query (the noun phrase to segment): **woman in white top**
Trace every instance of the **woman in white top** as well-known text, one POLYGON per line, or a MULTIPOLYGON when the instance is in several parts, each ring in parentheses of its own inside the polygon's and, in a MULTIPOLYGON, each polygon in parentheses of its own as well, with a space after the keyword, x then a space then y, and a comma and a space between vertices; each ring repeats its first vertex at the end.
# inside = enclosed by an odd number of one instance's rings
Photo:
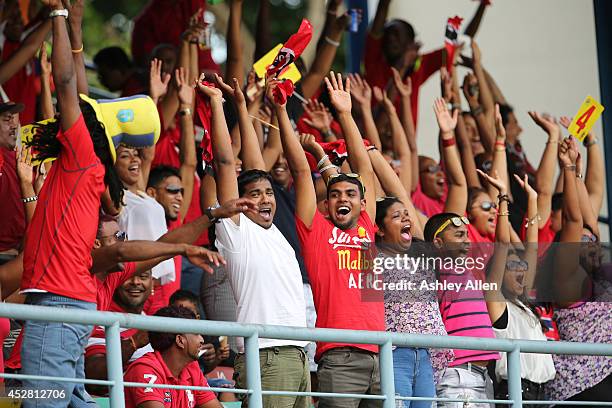
MULTIPOLYGON (((515 175, 515 177, 525 191, 528 198, 528 204, 526 221, 527 235, 526 249, 522 251, 523 259, 519 256, 519 251, 510 247, 510 235, 508 213, 498 214, 498 223, 496 227, 496 248, 492 259, 488 266, 487 282, 496 285, 497 290, 485 291, 485 298, 495 334, 498 338, 547 341, 543 332, 544 328, 526 296, 533 285, 537 260, 538 220, 536 191, 528 184, 527 177, 522 180, 515 175)), ((554 378, 556 374, 551 354, 538 354, 522 353, 520 357, 521 365, 521 381, 524 400, 544 400, 544 384, 554 378)), ((495 369, 498 385, 495 396, 496 399, 508 399, 508 387, 507 354, 502 352, 502 358, 497 361, 495 369)), ((480 174, 501 192, 503 185, 499 178, 493 178, 481 172, 480 174)), ((508 200, 507 196, 501 195, 498 200, 508 200)))

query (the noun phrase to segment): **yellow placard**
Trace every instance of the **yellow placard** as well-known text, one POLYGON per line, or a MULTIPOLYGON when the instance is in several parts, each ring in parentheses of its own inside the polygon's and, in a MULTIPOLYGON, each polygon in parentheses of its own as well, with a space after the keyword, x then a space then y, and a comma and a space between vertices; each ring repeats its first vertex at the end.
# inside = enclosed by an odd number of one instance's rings
POLYGON ((591 96, 587 96, 568 128, 569 133, 581 141, 586 137, 601 114, 604 110, 604 107, 591 96))
MULTIPOLYGON (((253 68, 258 77, 263 79, 265 76, 267 67, 273 62, 280 49, 282 48, 283 44, 281 43, 276 46, 256 62, 254 63, 253 68)), ((279 79, 290 79, 295 85, 301 78, 301 74, 293 62, 280 76, 279 79)))

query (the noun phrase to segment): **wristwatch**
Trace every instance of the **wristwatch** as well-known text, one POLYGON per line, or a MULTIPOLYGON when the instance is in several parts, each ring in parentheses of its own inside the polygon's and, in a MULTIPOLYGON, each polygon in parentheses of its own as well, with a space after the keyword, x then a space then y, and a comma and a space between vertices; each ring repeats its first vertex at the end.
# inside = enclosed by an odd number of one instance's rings
POLYGON ((213 207, 209 207, 204 210, 204 214, 206 215, 210 222, 211 223, 218 223, 219 221, 219 219, 213 216, 212 212, 214 209, 213 207))

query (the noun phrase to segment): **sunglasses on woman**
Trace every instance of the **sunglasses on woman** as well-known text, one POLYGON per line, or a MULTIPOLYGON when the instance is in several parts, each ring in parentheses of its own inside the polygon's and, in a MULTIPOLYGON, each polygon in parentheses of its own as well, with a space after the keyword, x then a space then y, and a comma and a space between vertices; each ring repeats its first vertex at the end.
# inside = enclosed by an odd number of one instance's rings
MULTIPOLYGON (((493 202, 489 201, 482 201, 479 205, 480 208, 484 211, 489 211, 492 209, 497 209, 497 204, 493 202)), ((473 208, 477 206, 474 206, 470 208, 473 208)))
POLYGON ((432 174, 433 174, 437 173, 441 171, 441 169, 440 165, 427 165, 421 172, 421 173, 425 173, 426 172, 432 174))
POLYGON ((506 266, 507 269, 513 271, 527 271, 529 266, 527 261, 523 260, 509 260, 511 261, 507 261, 506 266))

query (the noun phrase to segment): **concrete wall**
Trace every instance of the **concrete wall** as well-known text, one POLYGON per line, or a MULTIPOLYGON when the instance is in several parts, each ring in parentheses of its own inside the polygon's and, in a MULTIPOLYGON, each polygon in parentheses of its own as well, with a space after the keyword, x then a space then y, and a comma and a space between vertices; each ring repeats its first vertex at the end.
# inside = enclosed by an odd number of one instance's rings
MULTIPOLYGON (((588 93, 600 101, 595 32, 592 1, 587 0, 493 0, 494 5, 488 8, 476 38, 483 53, 483 63, 495 78, 509 102, 514 106, 523 132, 521 138, 531 162, 537 166, 546 141, 546 135, 528 118, 527 110, 536 110, 553 114, 573 116, 588 93)), ((404 18, 412 23, 423 46, 422 51, 428 51, 442 46, 445 23, 447 18, 456 14, 464 18, 464 27, 474 13, 478 2, 463 0, 396 0, 391 3, 390 17, 404 18)), ((438 157, 435 139, 437 135, 437 129, 431 106, 434 98, 439 95, 439 75, 435 74, 421 90, 418 137, 420 153, 438 157)), ((377 0, 370 0, 370 19, 374 16, 377 0)), ((601 136, 601 120, 593 130, 601 136)), ((604 239, 609 236, 607 228, 601 232, 604 239)), ((607 214, 607 203, 604 202, 603 214, 607 214)), ((460 71, 461 79, 465 71, 460 71)))

